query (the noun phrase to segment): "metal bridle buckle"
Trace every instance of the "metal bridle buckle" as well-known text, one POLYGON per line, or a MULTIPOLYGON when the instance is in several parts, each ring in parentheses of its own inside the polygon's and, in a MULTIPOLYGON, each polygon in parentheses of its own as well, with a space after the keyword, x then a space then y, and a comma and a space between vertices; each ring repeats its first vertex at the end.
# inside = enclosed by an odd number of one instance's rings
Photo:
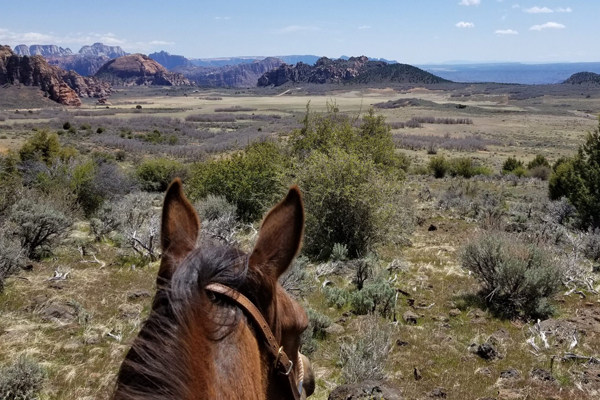
MULTIPOLYGON (((278 351, 278 353, 274 363, 276 368, 278 367, 278 362, 279 364, 280 357, 283 351, 283 346, 281 346, 278 351)), ((293 368, 293 364, 294 365, 292 360, 289 360, 290 364, 286 372, 282 372, 280 371, 281 374, 287 376, 290 374, 293 368)))

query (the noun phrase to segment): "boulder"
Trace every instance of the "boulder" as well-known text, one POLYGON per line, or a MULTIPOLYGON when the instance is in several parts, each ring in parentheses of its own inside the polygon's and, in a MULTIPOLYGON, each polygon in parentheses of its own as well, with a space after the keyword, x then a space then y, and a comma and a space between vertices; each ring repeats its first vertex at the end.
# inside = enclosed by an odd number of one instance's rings
POLYGON ((366 381, 361 383, 339 386, 330 393, 328 400, 402 400, 401 390, 399 388, 388 382, 374 381, 366 381))

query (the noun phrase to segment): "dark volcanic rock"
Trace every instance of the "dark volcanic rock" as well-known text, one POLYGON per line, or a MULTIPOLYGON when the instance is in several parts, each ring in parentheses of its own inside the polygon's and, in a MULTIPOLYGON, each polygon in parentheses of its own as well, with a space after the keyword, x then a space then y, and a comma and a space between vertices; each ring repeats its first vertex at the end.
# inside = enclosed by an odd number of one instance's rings
POLYGON ((263 60, 245 64, 241 64, 216 68, 210 68, 194 66, 182 67, 177 67, 174 71, 181 73, 201 87, 255 87, 260 77, 267 72, 276 69, 284 63, 276 58, 270 57, 263 60))
POLYGON ((180 74, 167 71, 164 67, 144 54, 134 54, 113 59, 102 66, 95 76, 114 85, 124 85, 128 86, 135 85, 153 85, 176 86, 190 85, 189 80, 180 74))
POLYGON ((402 398, 400 389, 387 382, 366 381, 361 383, 348 385, 339 386, 330 393, 328 400, 401 400, 402 398))
POLYGON ((148 55, 148 56, 157 62, 167 69, 171 70, 177 67, 188 67, 192 65, 188 59, 183 56, 179 55, 171 55, 170 53, 163 51, 159 52, 156 52, 148 55))
POLYGON ((65 83, 62 78, 60 69, 50 66, 42 56, 21 56, 14 54, 9 46, 0 46, 0 85, 9 84, 21 84, 27 86, 39 86, 44 93, 51 99, 59 103, 69 106, 80 106, 81 102, 76 92, 65 83))
POLYGON ((258 79, 258 86, 280 86, 288 82, 299 83, 313 83, 317 84, 332 83, 371 83, 392 82, 428 84, 450 82, 415 67, 404 64, 390 64, 380 61, 371 61, 365 56, 352 57, 347 60, 342 59, 332 60, 325 57, 320 58, 314 66, 302 63, 293 66, 285 64, 274 70, 266 73, 258 79))
POLYGON ((505 379, 516 379, 520 377, 520 372, 513 368, 510 368, 510 369, 503 371, 500 374, 500 378, 505 379))
POLYGON ((478 346, 476 353, 478 356, 486 360, 492 360, 498 357, 498 353, 495 347, 491 344, 486 342, 478 346))
POLYGON ((556 380, 549 371, 540 368, 536 368, 532 370, 531 374, 532 378, 538 379, 542 381, 547 381, 552 382, 556 380))

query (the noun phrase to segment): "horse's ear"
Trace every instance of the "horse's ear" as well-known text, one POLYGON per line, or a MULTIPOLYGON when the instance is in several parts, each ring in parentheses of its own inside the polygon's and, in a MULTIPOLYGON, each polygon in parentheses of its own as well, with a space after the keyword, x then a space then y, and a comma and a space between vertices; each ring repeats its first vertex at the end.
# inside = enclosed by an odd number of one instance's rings
POLYGON ((167 190, 164 202, 162 214, 161 235, 161 245, 163 254, 158 275, 160 279, 169 280, 172 276, 179 261, 186 257, 189 252, 193 250, 199 233, 200 223, 197 213, 183 192, 181 179, 175 178, 167 190))
POLYGON ((287 270, 300 248, 304 226, 304 210, 301 193, 298 187, 294 185, 290 188, 286 197, 269 212, 263 221, 257 242, 249 259, 250 266, 260 268, 270 268, 269 273, 275 280, 287 270))

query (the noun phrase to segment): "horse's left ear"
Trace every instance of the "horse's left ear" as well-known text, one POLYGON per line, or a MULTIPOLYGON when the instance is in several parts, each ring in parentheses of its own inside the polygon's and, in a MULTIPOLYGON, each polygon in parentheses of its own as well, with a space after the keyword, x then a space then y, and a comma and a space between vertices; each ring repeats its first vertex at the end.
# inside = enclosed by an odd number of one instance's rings
POLYGON ((249 263, 251 267, 270 268, 269 272, 275 280, 287 270, 300 248, 304 229, 304 210, 301 193, 298 187, 294 185, 290 188, 286 197, 269 212, 263 221, 257 242, 250 257, 249 263))
POLYGON ((161 245, 163 254, 158 275, 159 279, 170 280, 178 263, 190 252, 194 249, 199 232, 200 222, 197 213, 183 192, 182 184, 180 179, 176 178, 170 185, 166 193, 162 212, 161 235, 161 245))

